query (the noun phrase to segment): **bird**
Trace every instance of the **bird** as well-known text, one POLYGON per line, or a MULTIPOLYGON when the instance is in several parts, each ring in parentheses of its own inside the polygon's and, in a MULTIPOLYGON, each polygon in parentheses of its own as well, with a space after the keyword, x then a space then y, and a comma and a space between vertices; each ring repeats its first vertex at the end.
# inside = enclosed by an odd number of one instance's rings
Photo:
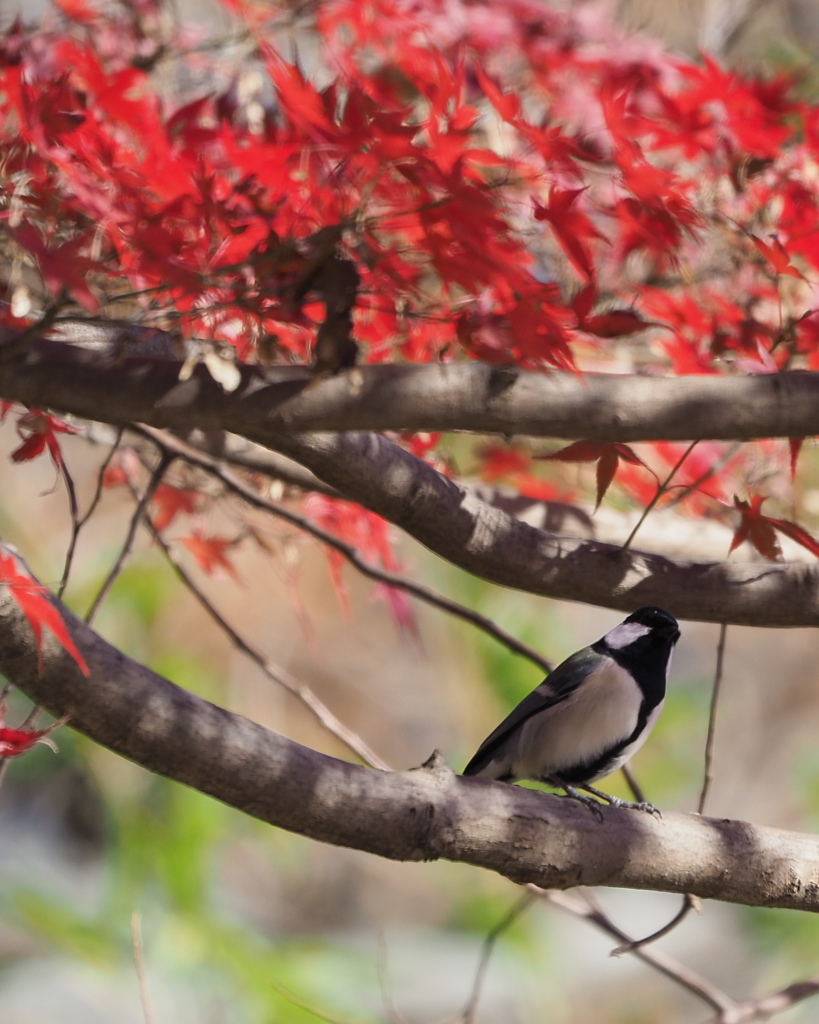
POLYGON ((637 609, 593 644, 574 653, 554 669, 538 687, 524 699, 483 742, 462 773, 508 782, 528 780, 546 783, 585 804, 602 817, 600 802, 579 792, 580 788, 614 806, 659 813, 648 801, 632 802, 608 795, 590 784, 620 769, 645 742, 662 709, 673 649, 680 636, 679 624, 672 614, 660 607, 648 606, 637 609))

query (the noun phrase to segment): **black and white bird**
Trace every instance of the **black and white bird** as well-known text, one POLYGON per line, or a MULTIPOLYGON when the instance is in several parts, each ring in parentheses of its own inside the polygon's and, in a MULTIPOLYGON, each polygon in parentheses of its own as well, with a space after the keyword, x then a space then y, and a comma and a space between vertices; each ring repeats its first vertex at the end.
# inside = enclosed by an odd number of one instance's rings
POLYGON ((680 634, 677 620, 661 607, 641 607, 597 641, 567 658, 490 733, 462 773, 510 782, 532 780, 547 783, 599 810, 599 804, 578 792, 579 787, 615 805, 655 812, 651 804, 627 802, 599 791, 589 784, 621 768, 646 740, 662 709, 672 652, 680 634))

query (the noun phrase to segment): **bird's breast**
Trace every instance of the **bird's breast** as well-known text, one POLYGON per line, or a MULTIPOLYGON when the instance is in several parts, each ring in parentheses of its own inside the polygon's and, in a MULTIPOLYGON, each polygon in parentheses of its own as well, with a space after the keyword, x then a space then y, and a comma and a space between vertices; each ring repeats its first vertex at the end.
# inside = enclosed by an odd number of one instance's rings
POLYGON ((628 672, 613 661, 609 661, 592 671, 578 688, 560 703, 532 716, 522 728, 517 753, 515 772, 518 778, 545 779, 552 775, 570 774, 574 770, 597 764, 604 755, 629 739, 637 727, 643 702, 642 691, 628 672))

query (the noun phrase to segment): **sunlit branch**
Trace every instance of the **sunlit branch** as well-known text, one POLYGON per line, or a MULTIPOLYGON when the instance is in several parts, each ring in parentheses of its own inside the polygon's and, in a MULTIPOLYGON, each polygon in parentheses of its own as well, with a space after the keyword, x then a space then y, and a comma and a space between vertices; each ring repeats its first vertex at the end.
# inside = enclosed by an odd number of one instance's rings
POLYGON ((53 598, 73 641, 88 664, 88 677, 49 632, 42 636, 39 650, 27 620, 9 587, 0 586, 0 667, 10 682, 57 717, 71 716, 71 727, 149 770, 180 781, 260 819, 314 839, 398 860, 451 860, 491 869, 519 883, 531 882, 548 889, 601 885, 684 893, 746 904, 819 911, 819 893, 813 883, 819 862, 819 838, 725 819, 666 813, 661 822, 648 815, 604 807, 599 818, 573 800, 485 779, 457 777, 438 754, 419 768, 404 772, 378 771, 333 758, 288 739, 176 686, 113 647, 53 598))
POLYGON ((0 394, 7 398, 120 424, 139 420, 176 428, 225 429, 247 436, 343 430, 452 431, 606 441, 748 440, 763 437, 798 437, 819 434, 819 373, 798 371, 744 376, 707 375, 675 377, 637 375, 542 373, 473 362, 366 365, 316 381, 309 367, 239 365, 240 385, 228 393, 201 368, 186 382, 178 379, 182 363, 169 334, 118 321, 61 322, 61 341, 32 337, 22 351, 16 348, 19 333, 6 328, 0 340, 0 394))
MULTIPOLYGON (((508 391, 523 380, 521 401, 541 417, 550 400, 542 388, 577 390, 574 429, 587 437, 596 417, 595 392, 608 389, 609 440, 624 439, 620 427, 637 420, 662 429, 652 410, 657 391, 682 384, 685 400, 674 408, 686 410, 687 436, 698 431, 697 409, 719 408, 734 433, 743 433, 742 415, 753 418, 754 432, 800 436, 819 418, 819 374, 803 373, 682 380, 590 376, 561 383, 561 374, 539 375, 472 364, 361 367, 306 388, 308 371, 294 367, 240 367, 241 383, 235 392, 226 392, 199 366, 189 380, 179 381, 180 364, 169 359, 124 359, 100 352, 98 332, 90 350, 38 339, 26 352, 5 360, 0 343, 0 395, 117 424, 139 422, 185 430, 195 428, 231 431, 291 457, 348 498, 385 517, 447 560, 488 581, 559 599, 576 600, 629 612, 642 603, 670 607, 679 618, 753 625, 790 626, 819 624, 819 567, 815 564, 684 560, 549 534, 512 519, 383 436, 372 433, 292 433, 291 409, 324 393, 353 403, 366 419, 389 395, 400 405, 399 393, 425 407, 426 386, 438 374, 442 384, 463 374, 474 379, 476 420, 483 432, 494 427, 482 417, 490 403, 508 401, 508 391), (704 386, 723 385, 731 392, 717 399, 702 392, 704 386), (765 422, 766 393, 778 426, 765 422), (804 414, 797 431, 788 418, 804 414)), ((506 425, 515 433, 528 429, 525 418, 506 425)), ((447 403, 459 400, 447 390, 447 403)))

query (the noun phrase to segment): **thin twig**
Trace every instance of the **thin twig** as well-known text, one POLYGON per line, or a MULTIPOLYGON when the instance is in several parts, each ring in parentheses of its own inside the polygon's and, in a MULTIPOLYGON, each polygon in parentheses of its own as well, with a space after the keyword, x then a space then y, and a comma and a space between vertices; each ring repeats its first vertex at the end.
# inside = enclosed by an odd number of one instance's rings
POLYGON ((753 1022, 769 1020, 771 1016, 785 1011, 802 1001, 819 993, 819 977, 814 977, 788 986, 771 994, 741 1003, 732 1011, 726 1011, 712 1020, 709 1024, 753 1024, 753 1022))
POLYGON ((403 591, 431 605, 468 622, 511 650, 535 663, 546 673, 551 672, 552 664, 527 645, 518 640, 486 617, 420 584, 407 580, 403 576, 375 567, 362 558, 354 546, 346 543, 331 533, 323 529, 306 517, 285 508, 263 497, 230 472, 216 459, 199 451, 172 435, 140 424, 131 428, 157 445, 165 454, 181 458, 203 469, 218 480, 228 489, 248 503, 277 517, 305 532, 337 551, 365 576, 378 582, 403 591))
POLYGON ((639 529, 660 498, 666 491, 671 481, 688 456, 699 441, 695 439, 688 447, 675 464, 663 482, 658 484, 655 494, 644 510, 628 537, 621 548, 621 553, 628 551, 639 529))
POLYGON ((379 929, 378 938, 378 975, 381 994, 387 1017, 391 1024, 408 1024, 396 1006, 392 991, 389 974, 389 961, 387 944, 383 932, 379 929))
POLYGON ((458 1018, 459 1024, 472 1024, 476 1010, 486 972, 495 944, 500 937, 525 911, 535 901, 536 893, 532 891, 526 891, 522 897, 514 904, 506 914, 487 934, 484 940, 480 958, 476 972, 471 993, 463 1014, 458 1018))
POLYGON ((328 1024, 348 1024, 339 1018, 334 1017, 318 1009, 299 996, 286 986, 278 981, 274 981, 268 978, 267 982, 272 989, 294 1006, 299 1009, 328 1024))
MULTIPOLYGON (((689 968, 656 949, 634 948, 633 955, 649 965, 705 1002, 721 1015, 737 1009, 739 1005, 726 994, 689 968)), ((632 943, 630 937, 611 921, 589 889, 581 888, 587 906, 563 892, 542 889, 530 884, 527 888, 541 898, 579 917, 584 918, 609 935, 626 944, 632 943)))
POLYGON ((61 459, 60 472, 65 484, 69 502, 70 517, 72 528, 61 581, 57 593, 57 598, 62 598, 66 585, 80 527, 79 522, 79 508, 75 484, 71 475, 65 463, 61 459))
POLYGON ((90 625, 111 587, 121 571, 133 545, 137 529, 157 488, 161 482, 170 465, 174 460, 174 456, 163 451, 159 462, 150 479, 145 491, 139 501, 130 522, 126 537, 115 563, 95 598, 85 617, 85 622, 90 625))
POLYGON ((131 916, 131 932, 134 964, 138 982, 141 1003, 146 1024, 156 1024, 156 1018, 154 1014, 148 990, 141 930, 141 915, 138 910, 134 910, 131 916))
POLYGON ((670 498, 666 507, 670 508, 680 503, 690 494, 697 490, 709 479, 718 473, 737 453, 743 446, 742 441, 732 445, 717 459, 694 481, 686 485, 679 485, 680 493, 674 495, 670 498))
POLYGON ((723 675, 724 656, 727 633, 727 626, 724 622, 720 627, 720 632, 717 650, 717 658, 709 712, 709 718, 704 757, 704 776, 698 804, 698 814, 703 815, 713 776, 713 759, 715 738, 716 716, 720 694, 723 675))
POLYGON ((616 947, 609 955, 617 957, 627 953, 631 953, 662 938, 676 928, 687 917, 691 910, 701 911, 701 902, 698 897, 686 893, 683 898, 682 906, 675 916, 665 925, 641 939, 633 939, 616 947))
POLYGON ((103 488, 104 475, 108 468, 112 459, 118 448, 122 438, 123 428, 119 428, 114 442, 98 470, 97 481, 94 494, 88 508, 83 516, 78 518, 77 513, 77 505, 75 496, 72 506, 72 531, 66 555, 62 577, 57 593, 58 600, 62 598, 67 585, 78 539, 81 530, 89 520, 100 501, 103 488))
POLYGON ((645 795, 633 772, 633 770, 629 764, 624 764, 621 770, 636 802, 641 803, 647 802, 645 795))
POLYGON ((144 525, 161 548, 178 577, 236 647, 256 664, 266 676, 298 698, 311 712, 323 727, 347 747, 367 765, 387 772, 391 768, 352 730, 343 724, 316 695, 308 686, 299 682, 282 668, 266 658, 248 643, 228 622, 190 576, 170 546, 156 529, 149 516, 145 516, 144 525))

